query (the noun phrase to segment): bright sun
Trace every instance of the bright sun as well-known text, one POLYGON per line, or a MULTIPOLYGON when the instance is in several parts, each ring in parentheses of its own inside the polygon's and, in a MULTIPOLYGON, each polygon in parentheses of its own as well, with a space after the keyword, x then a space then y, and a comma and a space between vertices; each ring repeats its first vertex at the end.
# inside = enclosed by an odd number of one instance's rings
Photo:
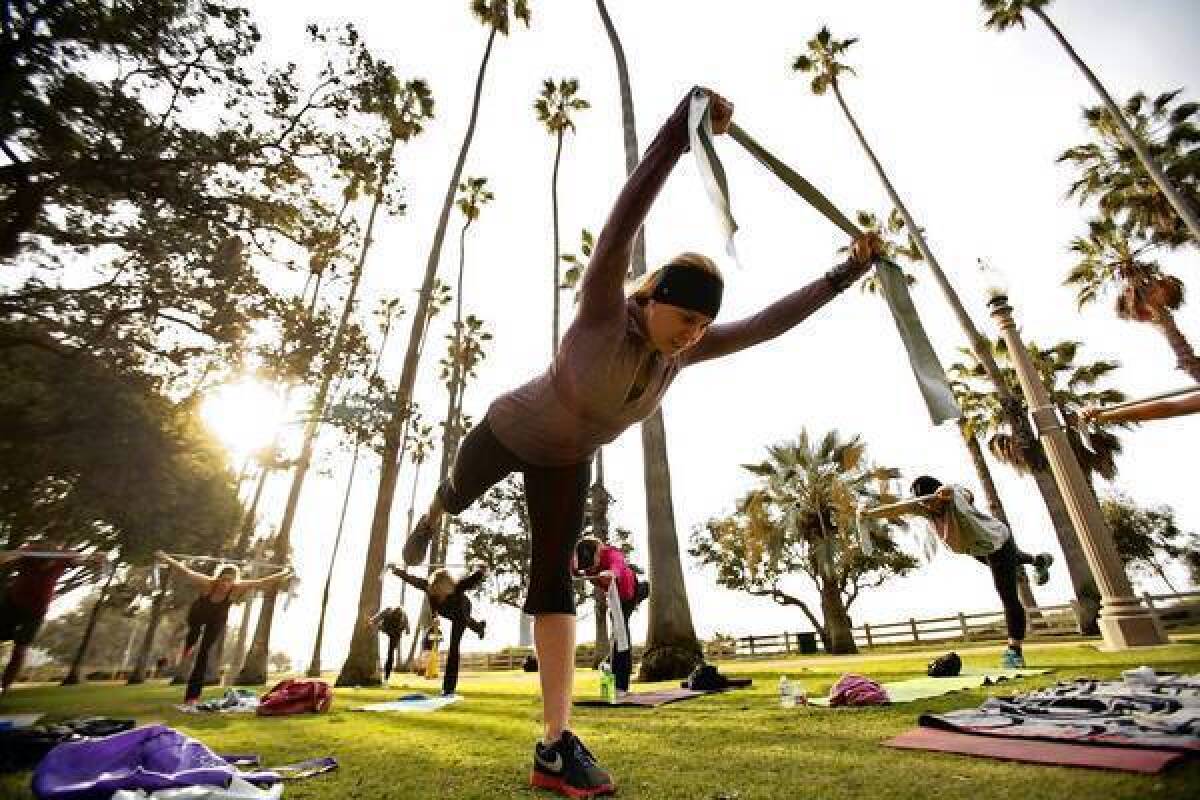
POLYGON ((201 414, 206 423, 235 457, 243 458, 268 445, 284 420, 283 400, 266 386, 252 379, 245 379, 235 383, 224 384, 208 394, 202 405, 201 414))

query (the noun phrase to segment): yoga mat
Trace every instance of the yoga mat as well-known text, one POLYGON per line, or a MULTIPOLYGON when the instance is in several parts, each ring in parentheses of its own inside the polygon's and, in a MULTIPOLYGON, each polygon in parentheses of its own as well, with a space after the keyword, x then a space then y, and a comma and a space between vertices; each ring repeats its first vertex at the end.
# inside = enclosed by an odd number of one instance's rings
POLYGON ((630 693, 615 702, 611 703, 603 699, 574 700, 574 705, 589 707, 632 707, 651 708, 708 694, 718 693, 714 691, 701 691, 683 688, 672 688, 657 691, 634 693, 630 693))
POLYGON ((887 747, 980 756, 1005 760, 1039 764, 1107 769, 1148 774, 1157 773, 1169 765, 1185 757, 1182 753, 1170 751, 999 738, 952 732, 926 728, 914 728, 884 742, 887 747))
POLYGON ((43 715, 39 713, 32 713, 30 714, 22 714, 0 715, 0 730, 12 730, 28 728, 33 726, 43 715))
MULTIPOLYGON (((1003 669, 985 670, 965 669, 959 676, 938 678, 924 676, 910 679, 882 684, 893 704, 910 702, 939 696, 953 692, 984 686, 987 679, 993 683, 1049 673, 1049 669, 1003 669)), ((828 706, 828 697, 810 698, 810 704, 820 706, 828 706)))
POLYGON ((461 695, 439 696, 431 696, 417 693, 405 696, 393 701, 367 704, 350 710, 357 711, 380 712, 424 712, 435 711, 451 704, 456 703, 462 699, 461 695))

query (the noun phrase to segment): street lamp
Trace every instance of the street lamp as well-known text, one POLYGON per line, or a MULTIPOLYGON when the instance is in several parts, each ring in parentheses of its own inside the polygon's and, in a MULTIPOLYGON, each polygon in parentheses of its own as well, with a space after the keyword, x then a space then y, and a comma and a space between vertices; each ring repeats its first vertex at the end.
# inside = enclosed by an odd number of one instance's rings
POLYGON ((1051 401, 1016 327, 1006 291, 1001 286, 990 289, 988 303, 991 314, 998 324, 1029 407, 1034 427, 1046 453, 1053 476, 1064 498, 1069 516, 1101 594, 1101 606, 1098 624, 1107 649, 1123 649, 1136 646, 1165 644, 1168 640, 1159 619, 1134 596, 1129 580, 1119 559, 1112 535, 1102 516, 1099 506, 1069 443, 1060 411, 1051 401))

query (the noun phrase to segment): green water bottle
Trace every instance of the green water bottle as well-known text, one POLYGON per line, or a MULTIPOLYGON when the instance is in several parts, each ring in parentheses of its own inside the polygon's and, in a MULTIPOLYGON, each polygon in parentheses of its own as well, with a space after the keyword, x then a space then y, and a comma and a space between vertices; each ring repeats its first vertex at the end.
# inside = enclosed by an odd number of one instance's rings
POLYGON ((616 702, 616 697, 615 678, 607 661, 601 663, 601 676, 600 685, 602 698, 611 704, 616 702))

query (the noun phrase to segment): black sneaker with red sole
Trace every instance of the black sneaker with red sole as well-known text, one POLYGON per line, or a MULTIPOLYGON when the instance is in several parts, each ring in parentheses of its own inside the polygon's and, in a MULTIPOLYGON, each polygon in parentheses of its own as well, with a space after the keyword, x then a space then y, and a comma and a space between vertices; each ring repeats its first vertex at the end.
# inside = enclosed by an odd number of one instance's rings
POLYGON ((600 767, 586 746, 571 732, 565 730, 559 740, 549 747, 540 742, 535 745, 534 762, 530 780, 532 786, 552 791, 564 796, 574 798, 586 798, 615 794, 616 788, 609 773, 600 767))

